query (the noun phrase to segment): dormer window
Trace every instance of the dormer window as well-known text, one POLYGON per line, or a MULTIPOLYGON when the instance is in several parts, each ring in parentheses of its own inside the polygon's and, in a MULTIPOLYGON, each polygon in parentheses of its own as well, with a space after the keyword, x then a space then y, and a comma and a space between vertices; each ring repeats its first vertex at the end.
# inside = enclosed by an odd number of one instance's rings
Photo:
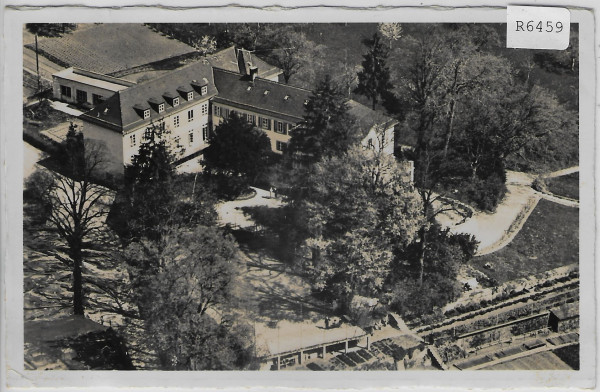
POLYGON ((188 92, 187 95, 187 99, 188 101, 193 100, 194 96, 193 92, 188 92))
POLYGON ((264 94, 264 96, 268 95, 270 91, 269 90, 265 90, 263 94, 264 94))
POLYGON ((175 97, 173 100, 173 106, 175 107, 179 105, 179 97, 175 97))
POLYGON ((158 105, 158 112, 160 113, 164 112, 165 108, 165 105, 166 104, 162 103, 158 105))
POLYGON ((148 109, 144 110, 143 115, 144 120, 145 119, 148 119, 150 116, 150 111, 151 110, 148 109))
POLYGON ((202 96, 206 95, 208 90, 206 85, 204 86, 202 86, 201 89, 201 94, 202 96))

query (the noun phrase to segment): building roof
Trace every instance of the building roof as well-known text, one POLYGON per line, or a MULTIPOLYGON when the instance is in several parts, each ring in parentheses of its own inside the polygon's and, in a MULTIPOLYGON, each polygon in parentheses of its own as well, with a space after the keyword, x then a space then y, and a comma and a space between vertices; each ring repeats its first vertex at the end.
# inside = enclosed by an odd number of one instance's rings
POLYGON ((364 336, 366 336, 366 332, 357 326, 346 324, 336 327, 326 329, 311 323, 279 322, 277 329, 267 328, 259 331, 257 338, 260 343, 261 349, 260 355, 264 357, 271 357, 293 353, 301 350, 312 349, 340 342, 359 339, 364 336))
POLYGON ((88 85, 115 92, 118 91, 123 90, 135 84, 128 81, 81 69, 71 67, 58 72, 52 75, 55 77, 88 85))
POLYGON ((246 69, 247 63, 249 62, 254 66, 258 68, 258 76, 264 78, 269 78, 275 75, 282 73, 281 69, 266 62, 257 56, 246 50, 242 49, 236 50, 235 45, 208 56, 207 59, 213 67, 247 75, 249 70, 246 69))
POLYGON ((218 68, 214 68, 215 83, 220 94, 215 98, 215 102, 229 103, 238 106, 246 107, 250 110, 257 109, 260 111, 271 113, 276 116, 278 114, 291 117, 291 121, 299 121, 303 119, 304 113, 304 102, 310 97, 311 91, 268 80, 257 77, 254 81, 245 76, 238 73, 218 68))
POLYGON ((147 81, 118 92, 96 107, 80 117, 84 120, 102 125, 120 132, 124 132, 158 120, 171 113, 180 111, 199 102, 204 101, 218 93, 215 83, 211 66, 207 62, 199 61, 175 70, 158 78, 147 81), (180 97, 178 106, 173 106, 171 100, 165 101, 165 112, 158 113, 158 107, 155 103, 174 96, 180 97), (199 81, 203 85, 206 78, 208 90, 206 95, 200 97, 200 89, 193 86, 195 81, 199 81), (150 109, 150 117, 145 120, 139 110, 150 109), (187 91, 192 91, 196 93, 193 100, 187 101, 187 91))
POLYGON ((371 129, 376 126, 381 127, 382 130, 387 129, 398 123, 398 121, 368 107, 354 100, 349 100, 347 103, 349 109, 348 112, 353 116, 354 116, 360 129, 366 134, 371 129))
MULTIPOLYGON (((311 91, 281 83, 263 79, 258 77, 253 81, 249 78, 238 73, 226 70, 214 68, 215 82, 220 94, 215 98, 215 102, 227 103, 251 110, 256 110, 275 115, 279 114, 296 121, 302 120, 305 113, 305 102, 313 95, 311 91)), ((397 121, 360 103, 350 99, 347 103, 349 112, 356 120, 359 127, 365 134, 376 125, 381 126, 386 129, 397 123, 397 121)))
POLYGON ((575 302, 573 303, 569 303, 550 309, 550 312, 554 314, 558 319, 562 320, 569 319, 575 317, 579 315, 579 302, 575 302))

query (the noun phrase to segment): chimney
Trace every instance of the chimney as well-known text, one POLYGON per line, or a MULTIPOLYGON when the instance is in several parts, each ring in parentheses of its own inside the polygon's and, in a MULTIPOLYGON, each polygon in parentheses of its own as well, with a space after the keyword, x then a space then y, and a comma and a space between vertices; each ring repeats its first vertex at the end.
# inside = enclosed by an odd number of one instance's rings
POLYGON ((251 80, 254 81, 258 73, 258 67, 256 66, 251 66, 249 70, 250 74, 251 80))

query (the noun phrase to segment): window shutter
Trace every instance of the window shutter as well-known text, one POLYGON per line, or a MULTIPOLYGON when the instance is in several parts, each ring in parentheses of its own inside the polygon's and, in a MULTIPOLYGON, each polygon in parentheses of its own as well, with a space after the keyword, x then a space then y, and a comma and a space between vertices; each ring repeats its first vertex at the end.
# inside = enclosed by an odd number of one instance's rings
POLYGON ((258 127, 261 128, 262 128, 262 119, 259 115, 258 117, 258 127))
POLYGON ((267 119, 268 123, 268 125, 267 129, 269 130, 273 129, 271 127, 272 121, 269 119, 267 119))

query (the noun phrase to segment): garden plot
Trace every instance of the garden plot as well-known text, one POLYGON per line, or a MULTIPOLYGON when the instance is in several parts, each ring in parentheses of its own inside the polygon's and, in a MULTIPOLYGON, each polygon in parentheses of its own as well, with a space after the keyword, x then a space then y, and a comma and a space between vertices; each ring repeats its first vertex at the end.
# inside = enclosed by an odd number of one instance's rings
POLYGON ((194 52, 194 48, 177 40, 171 39, 154 32, 142 24, 100 24, 95 26, 85 26, 61 37, 39 39, 39 50, 47 57, 66 66, 71 66, 106 74, 125 70, 170 58, 194 52))

